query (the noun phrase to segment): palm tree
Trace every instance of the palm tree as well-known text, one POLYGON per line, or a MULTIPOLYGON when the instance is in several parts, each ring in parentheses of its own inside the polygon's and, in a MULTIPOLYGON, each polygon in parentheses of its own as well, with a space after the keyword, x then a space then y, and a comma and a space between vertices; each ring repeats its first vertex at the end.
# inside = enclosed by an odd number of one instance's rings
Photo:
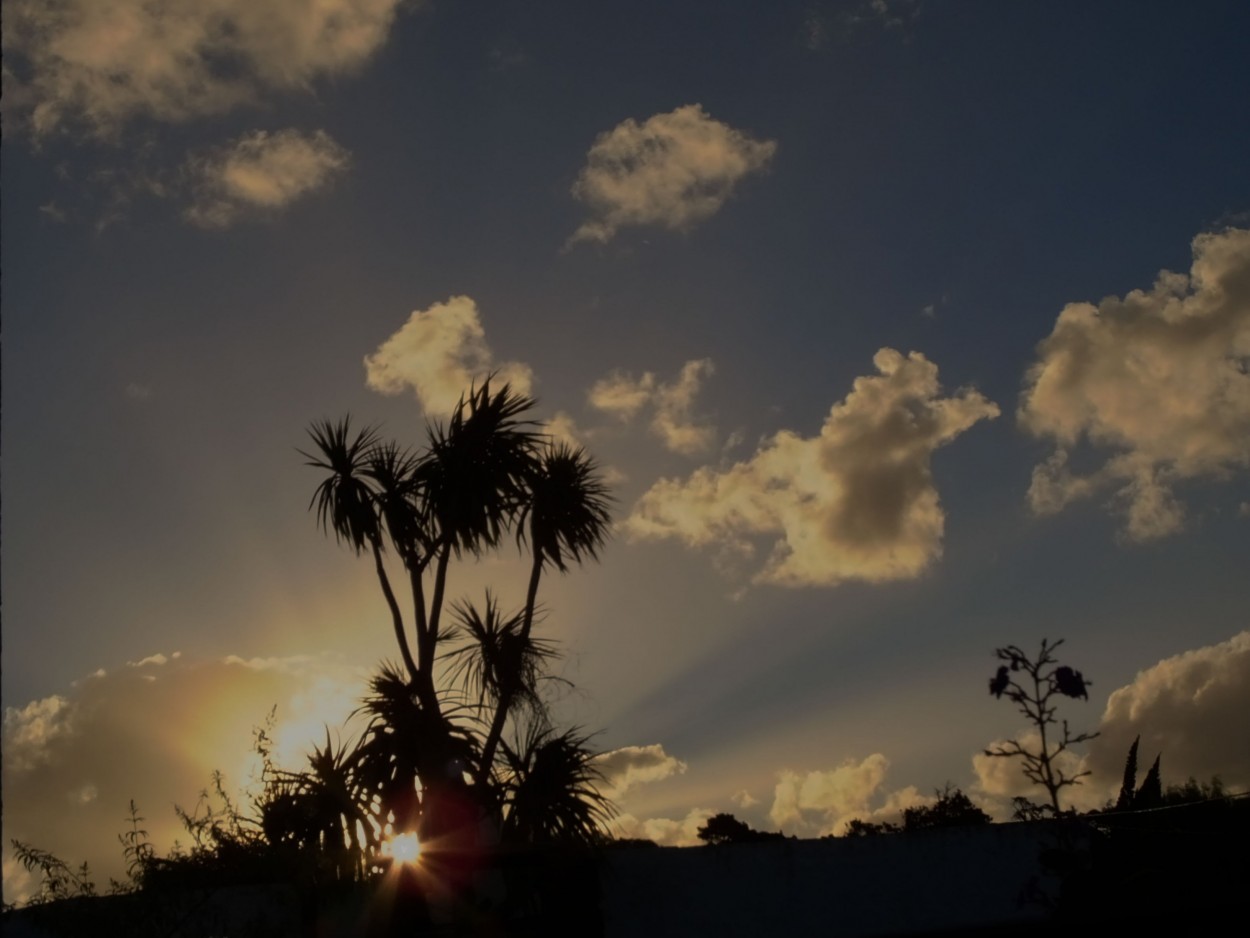
MULTIPOLYGON (((446 424, 428 424, 428 448, 415 453, 383 440, 372 426, 352 435, 349 420, 314 423, 309 432, 319 452, 308 464, 328 472, 311 499, 321 527, 358 553, 371 552, 407 674, 388 665, 372 680, 372 693, 362 708, 371 721, 358 746, 359 775, 377 816, 411 823, 457 761, 472 767, 478 800, 501 818, 506 795, 494 793, 504 777, 513 780, 506 796, 520 806, 520 820, 533 803, 518 779, 543 779, 559 755, 575 754, 586 739, 570 734, 533 737, 531 746, 505 752, 506 765, 494 765, 506 722, 527 706, 536 725, 548 726, 537 686, 555 647, 532 634, 542 573, 552 567, 566 573, 570 564, 596 557, 608 534, 610 497, 593 460, 579 447, 548 441, 526 414, 536 402, 506 385, 493 390, 491 376, 464 395, 446 424), (495 549, 510 532, 533 556, 525 604, 520 611, 504 617, 490 594, 481 612, 468 603, 453 604, 457 629, 468 645, 449 656, 455 660, 451 673, 476 700, 478 714, 492 713, 481 737, 448 716, 446 694, 435 680, 438 645, 452 633, 441 625, 450 560, 495 549), (410 578, 416 655, 411 654, 402 614, 383 560, 387 544, 410 578)), ((589 774, 582 781, 593 791, 589 774)))

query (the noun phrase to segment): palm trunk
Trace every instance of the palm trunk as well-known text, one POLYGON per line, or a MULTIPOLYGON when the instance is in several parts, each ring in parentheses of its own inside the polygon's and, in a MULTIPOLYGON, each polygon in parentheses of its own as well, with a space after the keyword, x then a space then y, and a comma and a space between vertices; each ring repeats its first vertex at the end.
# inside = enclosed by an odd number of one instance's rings
POLYGON ((536 604, 539 584, 543 567, 543 556, 542 551, 536 548, 527 593, 525 612, 522 628, 522 640, 528 639, 531 630, 536 604))
POLYGON ((429 617, 425 630, 418 638, 418 651, 421 675, 418 691, 424 705, 435 715, 440 712, 433 676, 438 633, 442 607, 444 599, 447 573, 451 549, 450 544, 444 544, 438 557, 429 617))
MULTIPOLYGON (((502 692, 482 752, 482 757, 478 775, 478 784, 484 784, 488 781, 495 753, 501 738, 507 715, 515 694, 509 689, 502 692)), ((532 625, 543 566, 543 555, 541 550, 536 549, 528 588, 521 634, 522 648, 528 639, 532 625)))
POLYGON ((393 625, 403 662, 407 668, 412 679, 417 680, 419 672, 417 663, 413 660, 405 632, 402 614, 386 573, 379 545, 375 542, 372 546, 377 575, 386 601, 392 615, 393 625))

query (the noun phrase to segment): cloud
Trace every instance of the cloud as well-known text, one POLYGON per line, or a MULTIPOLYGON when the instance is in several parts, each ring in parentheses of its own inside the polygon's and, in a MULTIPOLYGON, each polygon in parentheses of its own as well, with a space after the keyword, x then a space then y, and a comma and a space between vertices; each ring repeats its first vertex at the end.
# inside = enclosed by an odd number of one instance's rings
POLYGON ((394 395, 411 388, 428 416, 447 416, 454 410, 461 396, 475 383, 479 384, 493 371, 500 386, 507 381, 517 393, 529 394, 533 378, 530 366, 517 362, 496 363, 488 345, 475 302, 468 296, 453 296, 443 303, 436 303, 426 310, 415 310, 404 325, 364 359, 367 385, 380 393, 394 395))
POLYGON ((1118 786, 1126 754, 1135 736, 1141 735, 1140 759, 1144 767, 1160 752, 1164 784, 1179 783, 1192 776, 1204 782, 1216 774, 1233 790, 1250 790, 1250 694, 1250 631, 1243 631, 1226 641, 1172 656, 1139 673, 1132 683, 1111 693, 1101 722, 1099 738, 1091 744, 1088 765, 1098 778, 1118 786))
POLYGON ((582 241, 608 242, 621 227, 650 225, 685 231, 715 214, 732 195, 736 186, 747 174, 764 169, 777 149, 774 141, 758 141, 710 117, 697 103, 651 117, 641 124, 629 118, 596 139, 588 154, 587 162, 572 189, 573 195, 588 207, 591 217, 570 237, 567 247, 582 241))
POLYGON ((686 771, 686 763, 666 753, 660 744, 624 747, 599 755, 595 760, 596 767, 603 773, 605 782, 605 794, 612 799, 619 798, 636 785, 661 780, 686 771))
POLYGON ((715 547, 734 564, 754 556, 753 537, 778 535, 766 560, 753 576, 753 581, 791 587, 833 585, 851 578, 875 582, 914 577, 940 555, 945 516, 929 469, 932 453, 981 420, 998 416, 998 407, 968 387, 947 398, 940 395, 937 366, 915 351, 906 356, 885 347, 873 358, 879 375, 856 378, 850 395, 833 406, 818 436, 806 439, 787 429, 764 441, 751 459, 724 469, 703 466, 686 479, 662 479, 639 499, 623 526, 632 539, 677 538, 693 548, 715 547))
POLYGON ((551 437, 554 442, 562 442, 574 447, 583 447, 582 433, 573 417, 565 411, 557 411, 550 419, 546 421, 543 429, 545 433, 551 437))
POLYGON ((650 427, 669 450, 686 455, 693 455, 710 450, 715 440, 715 428, 697 421, 691 414, 695 397, 705 379, 714 373, 714 365, 710 359, 686 361, 674 383, 661 383, 651 371, 636 379, 628 373, 617 370, 594 384, 587 397, 590 406, 628 423, 649 405, 653 411, 650 427))
MULTIPOLYGON (((298 769, 310 743, 324 740, 324 725, 339 726, 356 706, 365 688, 361 674, 331 657, 193 660, 157 654, 79 681, 71 691, 5 709, 3 729, 4 842, 13 837, 51 851, 72 864, 88 861, 99 884, 126 875, 117 837, 130 799, 135 799, 158 850, 167 851, 176 837, 186 837, 172 809, 175 802, 189 809, 215 769, 223 771, 228 787, 242 786, 259 766, 253 748, 253 731, 276 705, 276 721, 272 734, 276 762, 298 769)), ((5 858, 5 900, 14 902, 30 889, 5 858)))
MULTIPOLYGON (((1085 753, 1070 751, 1061 756, 1060 765, 1069 776, 1089 770, 1090 774, 1077 785, 1063 788, 1062 805, 1084 810, 1101 807, 1118 793, 1128 749, 1140 735, 1138 783, 1155 756, 1160 754, 1163 785, 1178 784, 1191 777, 1205 782, 1217 774, 1231 791, 1250 791, 1250 753, 1244 745, 1250 731, 1250 631, 1243 631, 1226 641, 1169 657, 1138 673, 1133 682, 1110 693, 1094 739, 1087 744, 1085 753)), ((1009 815, 1011 797, 1022 796, 1041 803, 1048 800, 1044 790, 1024 779, 1019 758, 989 757, 980 752, 972 757, 975 780, 972 791, 986 799, 985 807, 1002 819, 1009 815)), ((1040 751, 1040 737, 1032 728, 1016 737, 1030 751, 1040 751)))
MULTIPOLYGON (((983 751, 972 755, 974 779, 969 793, 976 803, 998 820, 1008 820, 1013 812, 1012 798, 1023 797, 1039 804, 1049 804, 1049 795, 1043 787, 1028 780, 1023 773, 1024 760, 1020 757, 989 756, 983 751)), ((1065 786, 1060 792, 1060 803, 1065 809, 1072 807, 1082 811, 1102 807, 1108 796, 1109 779, 1085 777, 1075 786, 1065 786)), ((1081 774, 1088 768, 1085 756, 1074 750, 1067 750, 1054 760, 1055 767, 1071 778, 1081 774)), ((1026 729, 1014 738, 1029 751, 1041 752, 1040 736, 1035 729, 1026 729)), ((998 739, 987 744, 986 750, 1004 745, 1008 740, 998 739)), ((1120 756, 1122 769, 1124 752, 1120 756)), ((1081 731, 1074 726, 1073 733, 1081 731)))
POLYGON ((1173 493, 1173 486, 1183 480, 1224 477, 1250 464, 1250 230, 1231 229, 1194 238, 1190 274, 1162 271, 1151 288, 1091 303, 1070 303, 1061 311, 1051 335, 1039 345, 1037 359, 1028 371, 1017 419, 1025 430, 1056 443, 1055 453, 1035 468, 1027 498, 1034 512, 1047 515, 1109 486, 1115 489, 1114 501, 1125 517, 1124 535, 1133 542, 1175 534, 1184 524, 1184 509, 1173 493), (1106 457, 1101 466, 1082 477, 1068 467, 1068 453, 1084 442, 1106 457))
POLYGON ((698 831, 716 811, 705 808, 693 808, 683 819, 656 818, 640 819, 630 814, 619 815, 614 822, 614 833, 619 839, 638 838, 651 840, 662 846, 693 846, 702 843, 698 838, 698 831))
POLYGON ((13 771, 27 771, 48 760, 49 747, 59 738, 68 735, 73 729, 73 713, 66 698, 60 695, 53 695, 32 702, 21 708, 6 707, 3 724, 4 758, 6 769, 13 771))
POLYGON ((13 0, 5 5, 6 97, 13 95, 36 140, 61 130, 81 130, 92 137, 111 138, 135 118, 174 122, 223 113, 241 105, 254 103, 268 90, 301 90, 318 78, 348 72, 365 64, 385 42, 402 0, 210 0, 13 0))
POLYGON ((881 753, 874 753, 859 762, 850 758, 834 769, 810 771, 802 774, 787 769, 779 773, 769 817, 785 833, 809 836, 843 833, 852 819, 895 820, 905 808, 933 801, 920 794, 913 786, 894 792, 884 793, 884 803, 874 809, 873 802, 882 800, 881 790, 890 762, 881 753))
POLYGON ((349 154, 322 130, 305 135, 294 128, 271 132, 260 130, 251 132, 209 154, 190 158, 185 169, 192 180, 195 198, 184 214, 194 224, 208 228, 224 228, 243 218, 272 214, 298 199, 325 186, 348 166, 349 154))

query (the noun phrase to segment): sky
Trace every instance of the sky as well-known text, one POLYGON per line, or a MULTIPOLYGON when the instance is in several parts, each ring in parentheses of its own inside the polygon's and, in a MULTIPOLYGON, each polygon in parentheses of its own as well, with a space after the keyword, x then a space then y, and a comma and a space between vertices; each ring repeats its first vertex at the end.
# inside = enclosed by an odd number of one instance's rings
MULTIPOLYGON (((613 484, 615 529, 598 561, 545 581, 543 634, 562 643, 558 718, 595 733, 623 834, 683 845, 714 811, 802 837, 841 831, 852 817, 888 818, 952 782, 1000 818, 1025 785, 1016 764, 980 753, 1029 729, 1008 702, 986 695, 996 647, 1065 638, 1059 657, 1091 680, 1089 700, 1065 700, 1060 715, 1101 736, 1073 754, 1073 805, 1100 806, 1113 791, 1134 735, 1169 783, 1219 774, 1232 789, 1250 790, 1250 58, 1250 8, 1240 2, 1106 4, 915 0, 653 2, 314 0, 6 0, 3 36, 3 774, 6 900, 31 889, 7 848, 14 836, 120 877, 119 833, 133 798, 162 850, 215 769, 240 786, 256 768, 251 735, 273 709, 277 756, 293 766, 354 708, 370 670, 397 650, 370 566, 322 535, 307 507, 319 478, 299 453, 312 421, 348 415, 414 447, 471 382, 492 371, 535 396, 551 433, 586 445, 613 484)), ((511 548, 453 572, 453 593, 523 603, 526 565, 511 548)))

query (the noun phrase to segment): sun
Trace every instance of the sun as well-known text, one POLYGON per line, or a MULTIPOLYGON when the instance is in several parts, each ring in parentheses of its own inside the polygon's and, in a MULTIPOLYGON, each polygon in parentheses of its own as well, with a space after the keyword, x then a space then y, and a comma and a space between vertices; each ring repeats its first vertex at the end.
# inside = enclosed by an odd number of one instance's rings
POLYGON ((397 863, 415 864, 419 859, 421 850, 419 841, 415 833, 404 833, 396 835, 382 842, 381 849, 382 855, 390 858, 397 863))

